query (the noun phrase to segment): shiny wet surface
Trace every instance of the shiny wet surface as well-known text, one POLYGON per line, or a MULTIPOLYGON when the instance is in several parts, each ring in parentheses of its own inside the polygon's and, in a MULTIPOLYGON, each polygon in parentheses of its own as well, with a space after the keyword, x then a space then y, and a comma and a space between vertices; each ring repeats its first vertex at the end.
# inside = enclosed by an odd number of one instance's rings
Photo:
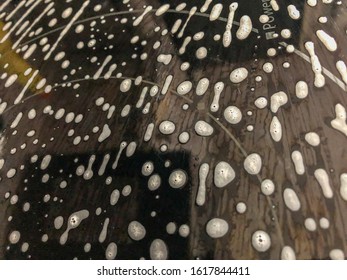
POLYGON ((229 1, 219 1, 223 8, 215 21, 209 17, 216 1, 211 2, 206 11, 200 10, 208 1, 145 1, 14 1, 1 1, 1 72, 0 106, 4 130, 1 138, 0 199, 0 258, 5 259, 132 259, 147 258, 192 259, 273 259, 288 258, 307 259, 345 258, 347 228, 346 129, 346 81, 336 65, 337 61, 346 61, 346 3, 341 1, 324 2, 282 1, 277 12, 268 1, 239 2, 231 29, 232 41, 224 47, 223 38, 229 15, 229 1), (243 15, 249 15, 253 30, 241 41, 237 33, 243 15), (138 221, 145 229, 145 236, 137 241, 127 228, 132 221, 138 221), (243 118, 236 121, 225 116, 229 105, 240 109, 243 118), (332 51, 333 40, 322 42, 315 33, 321 29, 335 39, 337 49, 332 51), (248 71, 244 80, 236 81, 230 77, 232 70, 244 68, 248 71), (89 214, 76 227, 71 219, 72 214, 82 210, 89 214), (301 14, 298 19, 291 18, 286 8, 293 4, 301 14), (260 185, 266 178, 274 182, 274 190, 268 192, 260 185), (262 163, 255 161, 248 167, 244 164, 251 154, 258 154, 262 163), (150 190, 149 181, 155 173, 160 177, 160 184, 150 190), (208 222, 215 218, 226 221, 227 230, 220 223, 211 229, 208 222), (300 80, 307 84, 307 93, 298 92, 295 87, 300 80), (200 93, 198 84, 205 77, 209 83, 205 92, 200 93), (322 70, 317 65, 307 41, 312 42, 322 70), (215 181, 230 176, 231 180, 221 186, 215 181), (217 173, 219 162, 226 162, 228 167, 217 173), (315 133, 318 142, 308 138, 307 133, 315 133), (218 100, 216 86, 224 84, 218 100), (114 243, 118 249, 110 254, 109 245, 114 243), (268 14, 267 22, 260 22, 260 15, 268 14), (324 85, 319 85, 319 72, 324 76, 324 85), (208 126, 196 127, 197 121, 204 121, 208 126), (285 92, 279 100, 272 96, 279 92, 285 92), (267 104, 260 105, 258 97, 264 97, 267 104), (154 171, 143 171, 149 162, 154 171), (166 11, 159 8, 168 3, 171 7, 166 11), (199 192, 205 194, 204 200, 197 199, 199 192), (182 136, 182 131, 189 134, 188 140, 182 136), (210 125, 213 131, 203 135, 210 125), (289 198, 284 194, 293 189, 289 198), (332 125, 335 118, 340 126, 332 125), (111 201, 116 192, 118 199, 111 201))

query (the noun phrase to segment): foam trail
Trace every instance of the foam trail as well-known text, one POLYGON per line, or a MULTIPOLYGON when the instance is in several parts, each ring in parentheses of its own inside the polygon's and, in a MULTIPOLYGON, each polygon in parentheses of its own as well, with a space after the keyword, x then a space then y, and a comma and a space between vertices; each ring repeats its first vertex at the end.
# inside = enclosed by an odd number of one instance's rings
POLYGON ((37 75, 39 72, 37 69, 32 75, 28 81, 25 86, 20 93, 16 99, 15 98, 14 104, 18 104, 22 99, 26 91, 32 83, 34 79, 37 75))
POLYGON ((21 23, 32 11, 36 6, 42 2, 42 0, 37 0, 25 13, 15 24, 5 36, 1 39, 0 44, 5 42, 10 36, 13 32, 21 23))
POLYGON ((24 5, 26 1, 27 0, 24 0, 20 2, 12 12, 8 15, 7 16, 5 19, 6 21, 10 20, 21 7, 24 6, 24 5))
MULTIPOLYGON (((67 26, 66 24, 66 26, 60 34, 57 40, 51 48, 50 50, 44 58, 44 60, 48 60, 53 52, 56 48, 60 42, 70 29, 74 23, 82 14, 85 8, 89 5, 90 1, 88 0, 86 1, 85 1, 81 7, 71 20, 67 26)), ((38 0, 40 1, 42 0, 38 0)))
POLYGON ((13 44, 12 49, 16 49, 20 43, 31 30, 34 26, 35 24, 39 22, 42 18, 54 5, 54 3, 50 3, 44 10, 34 21, 26 30, 18 40, 13 44))
POLYGON ((7 7, 7 5, 11 3, 12 0, 7 0, 7 1, 3 3, 0 7, 0 12, 7 7))

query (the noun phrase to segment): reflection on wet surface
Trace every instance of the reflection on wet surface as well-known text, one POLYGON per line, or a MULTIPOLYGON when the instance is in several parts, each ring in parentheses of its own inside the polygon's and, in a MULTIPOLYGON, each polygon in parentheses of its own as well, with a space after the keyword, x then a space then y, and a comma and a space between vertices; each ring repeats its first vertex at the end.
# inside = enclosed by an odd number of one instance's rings
POLYGON ((346 92, 347 77, 346 58, 346 2, 333 0, 299 0, 215 1, 207 0, 183 1, 143 0, 103 1, 1 0, 0 5, 0 102, 2 133, 0 143, 0 259, 9 259, 345 259, 347 245, 346 92))

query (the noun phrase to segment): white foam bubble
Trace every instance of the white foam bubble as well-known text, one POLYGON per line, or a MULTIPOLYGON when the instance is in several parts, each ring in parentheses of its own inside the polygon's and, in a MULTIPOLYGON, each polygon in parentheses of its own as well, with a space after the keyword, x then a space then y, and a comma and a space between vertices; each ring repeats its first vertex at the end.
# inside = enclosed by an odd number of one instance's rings
POLYGON ((126 93, 124 92, 128 92, 130 89, 132 84, 132 80, 130 79, 124 79, 121 83, 120 87, 120 91, 126 93))
POLYGON ((268 103, 267 99, 264 97, 260 97, 256 99, 254 103, 257 108, 262 109, 266 107, 268 103))
POLYGON ((300 11, 293 5, 288 5, 287 9, 288 11, 289 16, 293 19, 296 20, 298 20, 300 17, 300 11))
POLYGON ((301 204, 299 199, 296 193, 293 189, 289 188, 286 188, 283 193, 283 198, 286 206, 292 211, 297 211, 301 208, 301 204))
POLYGON ((315 76, 314 85, 319 88, 323 87, 325 84, 325 78, 322 74, 322 67, 319 60, 318 56, 315 53, 314 46, 313 42, 307 41, 304 45, 310 56, 311 66, 313 73, 314 71, 315 76))
POLYGON ((271 110, 273 113, 277 113, 278 109, 282 106, 286 104, 288 101, 288 97, 286 93, 282 91, 281 91, 274 93, 271 97, 270 106, 271 110))
POLYGON ((322 23, 323 24, 328 22, 328 18, 324 16, 322 16, 318 18, 319 23, 322 23))
POLYGON ((277 53, 276 49, 274 48, 269 48, 267 51, 267 55, 270 57, 274 57, 277 53))
POLYGON ((156 16, 160 16, 167 12, 169 10, 170 6, 170 4, 165 4, 161 6, 160 6, 155 13, 156 16))
POLYGON ((177 227, 175 223, 174 222, 170 222, 166 225, 166 229, 167 233, 171 235, 175 233, 177 229, 177 227))
POLYGON ((337 50, 337 44, 334 38, 326 33, 326 32, 322 30, 318 30, 317 29, 316 34, 319 39, 329 51, 333 52, 337 50))
POLYGON ((323 217, 319 220, 319 224, 322 229, 328 229, 330 225, 330 223, 328 219, 324 217, 323 217))
POLYGON ((229 229, 229 225, 224 219, 216 218, 211 218, 213 219, 209 220, 206 226, 206 233, 212 238, 220 238, 226 235, 229 229))
POLYGON ((15 230, 16 231, 12 231, 9 236, 9 241, 11 244, 15 244, 19 242, 21 235, 19 231, 15 230))
POLYGON ((263 71, 267 73, 271 73, 273 70, 273 64, 269 62, 265 62, 267 63, 264 63, 262 69, 263 67, 263 71))
POLYGON ((345 63, 341 60, 340 60, 336 62, 336 67, 342 78, 345 84, 347 84, 347 68, 345 63))
POLYGON ((129 157, 130 157, 135 153, 137 145, 136 142, 132 141, 132 143, 131 141, 127 147, 126 152, 126 156, 129 157))
POLYGON ((291 37, 291 33, 290 29, 282 29, 281 32, 281 36, 286 39, 290 38, 291 37))
POLYGON ((240 203, 237 203, 236 207, 236 211, 240 214, 241 214, 245 213, 247 209, 247 205, 243 202, 238 202, 240 203))
POLYGON ((273 194, 273 193, 275 190, 275 186, 272 180, 268 179, 266 179, 262 181, 261 186, 261 190, 263 194, 268 196, 269 195, 273 194))
POLYGON ((278 11, 279 10, 279 6, 276 0, 270 0, 270 4, 272 8, 274 11, 278 11))
POLYGON ((161 177, 157 174, 155 174, 151 176, 148 181, 148 189, 152 191, 153 191, 159 188, 161 184, 161 177))
POLYGON ((289 246, 285 246, 282 248, 281 255, 281 259, 284 260, 296 260, 296 256, 294 250, 289 246))
POLYGON ((158 54, 157 61, 157 62, 162 63, 165 65, 167 65, 171 62, 172 58, 172 55, 170 54, 160 54, 159 56, 158 54))
POLYGON ((296 83, 295 90, 295 91, 297 98, 302 99, 307 97, 308 95, 308 86, 306 82, 304 81, 299 81, 296 83))
POLYGON ((244 168, 249 174, 254 175, 258 174, 260 171, 262 167, 262 160, 259 154, 255 153, 252 153, 248 155, 244 161, 244 168))
POLYGON ((16 74, 12 74, 12 75, 8 77, 5 83, 5 87, 7 88, 14 84, 18 77, 18 75, 16 74))
POLYGON ((181 188, 185 186, 187 182, 187 176, 186 172, 185 172, 181 169, 176 169, 170 174, 169 179, 169 184, 171 187, 176 189, 181 188))
POLYGON ((234 2, 229 5, 229 12, 226 27, 225 31, 223 34, 223 46, 225 47, 229 47, 231 43, 232 39, 231 29, 233 24, 233 21, 236 9, 238 8, 238 3, 236 2, 234 2))
POLYGON ((264 231, 260 230, 256 231, 255 231, 252 236, 252 245, 256 251, 257 250, 259 252, 264 252, 268 250, 271 246, 271 239, 269 235, 269 234, 264 231))
POLYGON ((187 132, 182 132, 178 137, 178 139, 181 144, 185 144, 189 141, 190 137, 189 133, 187 132))
POLYGON ((177 93, 180 95, 184 95, 191 91, 192 87, 192 82, 188 81, 183 81, 185 82, 181 82, 178 86, 177 89, 177 93))
POLYGON ((214 172, 214 183, 216 187, 221 188, 222 188, 229 184, 235 177, 235 172, 231 166, 230 165, 230 164, 224 161, 220 161, 216 166, 214 172))
POLYGON ((161 94, 165 95, 169 89, 171 83, 173 79, 173 75, 168 75, 165 80, 164 84, 162 88, 161 94))
POLYGON ((57 216, 59 217, 56 217, 54 221, 54 225, 55 229, 59 230, 63 225, 64 221, 64 218, 61 216, 57 216))
POLYGON ((272 138, 275 142, 279 142, 281 140, 282 136, 282 127, 280 122, 276 116, 273 116, 272 120, 270 124, 270 134, 272 138))
POLYGON ((131 239, 137 241, 141 240, 145 237, 146 233, 146 229, 145 228, 140 222, 136 221, 131 221, 128 226, 128 233, 131 239))
POLYGON ((134 20, 133 25, 134 26, 138 26, 142 21, 145 15, 150 12, 153 8, 152 6, 147 6, 144 11, 139 17, 134 20))
POLYGON ((209 165, 208 163, 204 163, 200 165, 199 170, 199 183, 198 190, 196 198, 196 204, 200 206, 204 205, 204 204, 206 200, 206 181, 209 171, 209 165))
POLYGON ((185 22, 181 30, 177 36, 178 38, 182 38, 185 30, 188 24, 188 23, 193 15, 196 13, 197 9, 196 5, 195 7, 194 5, 190 10, 188 16, 188 17, 185 22))
POLYGON ((190 229, 188 225, 186 224, 184 224, 180 226, 178 231, 180 236, 185 238, 189 236, 190 232, 190 229))
POLYGON ((114 189, 116 190, 113 190, 110 196, 110 203, 112 206, 116 205, 120 197, 120 193, 118 189, 114 189))
POLYGON ((102 131, 98 138, 98 142, 100 142, 100 143, 104 141, 106 139, 111 135, 111 131, 108 125, 109 124, 104 124, 102 131))
POLYGON ((162 134, 166 135, 170 135, 170 134, 174 133, 175 129, 175 124, 173 122, 166 120, 167 121, 162 121, 159 126, 159 130, 162 134))
POLYGON ((187 36, 184 40, 181 47, 180 46, 179 53, 180 55, 184 54, 186 50, 186 48, 191 41, 192 37, 191 39, 191 36, 187 36))
POLYGON ((245 15, 241 17, 240 21, 240 25, 237 31, 236 35, 239 40, 243 40, 247 38, 251 32, 252 30, 252 23, 251 18, 247 15, 245 15))
POLYGON ((12 168, 8 170, 8 171, 6 175, 8 179, 9 177, 9 179, 14 177, 16 173, 17 172, 15 168, 12 168))
POLYGON ((150 246, 150 258, 153 260, 166 260, 168 257, 168 250, 167 246, 163 240, 159 239, 154 239, 156 240, 153 240, 150 246))
POLYGON ((347 201, 347 173, 342 173, 340 176, 340 194, 343 200, 347 201))
POLYGON ((105 252, 105 256, 107 260, 111 260, 115 259, 115 258, 117 255, 117 247, 116 243, 112 242, 110 243, 109 243, 107 247, 105 252))
POLYGON ((201 78, 198 83, 196 89, 196 94, 199 96, 204 95, 207 90, 209 86, 210 81, 208 80, 210 79, 205 78, 201 78))
POLYGON ((314 132, 309 132, 305 134, 305 138, 306 142, 312 146, 316 147, 317 146, 320 144, 320 138, 318 134, 314 132))
POLYGON ((234 106, 228 106, 224 111, 224 117, 228 123, 233 124, 237 124, 241 121, 242 117, 242 113, 238 107, 234 106))
POLYGON ((314 219, 312 218, 306 218, 304 222, 304 224, 305 228, 309 231, 315 231, 317 229, 317 225, 314 219))
POLYGON ((303 175, 305 172, 305 168, 303 158, 301 152, 296 150, 292 152, 291 157, 292 160, 295 168, 296 173, 299 175, 303 175))
POLYGON ((329 257, 333 260, 345 260, 345 255, 343 251, 344 250, 338 249, 332 249, 329 253, 329 257))
POLYGON ((195 131, 198 135, 206 137, 207 136, 211 136, 213 134, 214 130, 212 126, 206 122, 201 120, 199 121, 197 121, 194 127, 195 131))
POLYGON ((210 110, 213 112, 217 112, 219 109, 219 104, 220 96, 224 88, 224 83, 222 82, 217 82, 214 87, 214 97, 210 107, 210 110))
POLYGON ((210 3, 211 5, 212 0, 205 0, 205 1, 203 5, 200 9, 201 14, 202 13, 204 13, 208 10, 210 3))
POLYGON ((325 198, 331 198, 333 197, 333 193, 332 189, 330 185, 329 178, 327 172, 323 169, 320 168, 320 169, 315 170, 314 175, 320 186, 322 190, 323 194, 325 198))
POLYGON ((21 112, 19 112, 16 117, 11 124, 10 127, 10 128, 14 129, 13 128, 17 127, 18 124, 23 116, 23 113, 21 112))
POLYGON ((154 127, 154 123, 149 123, 147 127, 144 135, 144 141, 147 142, 151 139, 153 133, 154 127))
POLYGON ((259 22, 264 24, 268 22, 269 20, 269 16, 265 14, 261 14, 263 15, 260 15, 259 20, 259 22))
POLYGON ((223 7, 223 5, 219 3, 213 6, 209 17, 210 21, 214 21, 218 19, 222 11, 223 7))
POLYGON ((193 40, 198 41, 202 40, 204 38, 205 34, 203 31, 201 31, 199 32, 195 34, 194 33, 193 40))
POLYGON ((230 74, 230 79, 232 83, 240 83, 247 78, 248 74, 248 70, 246 68, 242 67, 241 67, 233 70, 230 74))
POLYGON ((206 48, 202 46, 203 47, 200 47, 197 49, 195 54, 196 58, 200 60, 206 58, 206 57, 208 53, 207 49, 206 48))
POLYGON ((142 167, 141 171, 142 175, 146 176, 150 176, 153 173, 154 169, 154 165, 152 161, 149 161, 145 162, 142 166, 142 167))
POLYGON ((80 225, 83 220, 89 217, 89 211, 87 210, 81 210, 71 214, 68 219, 67 229, 65 231, 61 236, 59 241, 61 245, 63 245, 67 242, 69 231, 76 228, 80 225))
POLYGON ((41 170, 45 170, 49 165, 52 157, 50 156, 52 155, 46 155, 42 160, 41 165, 40 163, 40 168, 41 170))

